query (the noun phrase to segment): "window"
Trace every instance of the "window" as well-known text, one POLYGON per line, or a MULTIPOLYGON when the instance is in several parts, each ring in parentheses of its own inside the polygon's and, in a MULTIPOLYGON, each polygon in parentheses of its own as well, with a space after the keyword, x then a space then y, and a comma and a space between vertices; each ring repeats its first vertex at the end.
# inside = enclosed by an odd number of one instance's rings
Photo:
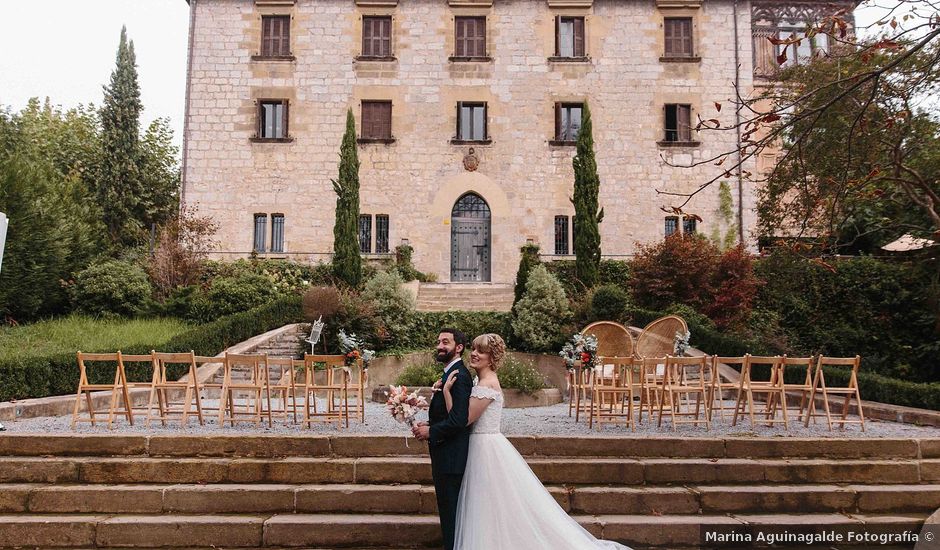
POLYGON ((284 226, 285 218, 283 214, 272 214, 271 217, 272 226, 271 245, 270 251, 273 253, 284 253, 284 226))
POLYGON ((678 216, 667 216, 665 219, 665 236, 668 237, 674 234, 678 231, 678 216))
POLYGON ((391 115, 392 105, 391 101, 362 101, 361 126, 361 137, 365 139, 371 139, 388 140, 392 139, 391 128, 391 115))
POLYGON ((811 37, 806 37, 806 32, 789 29, 789 30, 779 30, 778 35, 779 40, 787 40, 800 39, 792 44, 781 44, 777 46, 777 60, 781 67, 789 67, 798 64, 806 64, 814 58, 825 54, 828 50, 828 35, 821 33, 811 37))
POLYGON ((692 17, 680 17, 678 18, 664 18, 664 55, 667 57, 693 57, 692 26, 692 17))
POLYGON ((261 55, 264 57, 287 57, 291 55, 290 48, 290 16, 262 16, 262 42, 261 55))
POLYGON ((359 235, 360 253, 371 253, 372 248, 371 247, 372 243, 371 236, 371 215, 365 214, 359 216, 359 235))
POLYGON ((487 112, 487 108, 486 103, 479 103, 459 102, 457 108, 458 113, 457 120, 457 140, 464 141, 483 141, 487 140, 487 130, 486 126, 487 112))
POLYGON ((556 255, 569 255, 569 216, 562 215, 554 217, 554 250, 556 255))
POLYGON ((486 57, 486 17, 455 17, 455 57, 486 57))
POLYGON ((576 141, 580 130, 582 119, 582 112, 583 104, 577 103, 560 103, 556 105, 556 141, 572 142, 576 141))
POLYGON ((265 253, 266 236, 267 214, 254 214, 254 221, 253 251, 256 253, 265 253))
POLYGON ((362 20, 362 55, 366 57, 389 57, 392 55, 391 50, 391 28, 392 18, 389 16, 364 16, 362 20))
POLYGON ((375 216, 375 223, 376 243, 375 250, 377 254, 389 253, 389 216, 380 214, 375 216))
POLYGON ((679 104, 667 104, 665 107, 665 142, 691 142, 691 129, 690 125, 691 117, 691 106, 679 104))
POLYGON ((688 234, 692 234, 696 233, 697 227, 697 220, 693 217, 683 217, 683 233, 688 234))
POLYGON ((261 139, 285 139, 288 135, 287 131, 288 123, 288 100, 261 100, 259 103, 259 120, 258 137, 261 139))
POLYGON ((556 18, 556 56, 571 58, 585 57, 585 21, 584 17, 562 17, 560 16, 556 18))

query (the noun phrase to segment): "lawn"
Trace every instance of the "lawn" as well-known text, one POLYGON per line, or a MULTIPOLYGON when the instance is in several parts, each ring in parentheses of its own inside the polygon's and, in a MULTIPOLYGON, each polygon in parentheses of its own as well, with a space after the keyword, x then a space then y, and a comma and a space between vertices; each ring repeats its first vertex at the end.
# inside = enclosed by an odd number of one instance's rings
POLYGON ((189 324, 179 320, 168 318, 125 320, 105 320, 82 316, 75 315, 41 322, 19 327, 0 327, 0 363, 10 362, 36 357, 81 351, 92 352, 105 352, 136 348, 158 348, 175 336, 191 328, 189 324))

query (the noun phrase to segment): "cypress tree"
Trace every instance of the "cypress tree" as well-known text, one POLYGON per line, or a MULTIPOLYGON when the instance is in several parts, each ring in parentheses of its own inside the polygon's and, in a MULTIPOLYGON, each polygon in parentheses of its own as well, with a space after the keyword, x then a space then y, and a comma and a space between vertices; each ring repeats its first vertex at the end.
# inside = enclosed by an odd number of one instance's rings
POLYGON ((103 218, 112 241, 116 244, 135 244, 141 236, 140 207, 140 198, 143 194, 139 168, 139 119, 142 108, 133 41, 127 41, 126 26, 121 32, 115 67, 108 86, 104 87, 104 104, 101 111, 103 156, 96 191, 98 201, 104 211, 103 218))
POLYGON ((540 264, 539 250, 539 246, 534 244, 526 244, 521 249, 521 254, 520 263, 518 268, 516 281, 514 289, 514 306, 522 298, 526 288, 526 284, 530 272, 535 266, 540 264))
POLYGON ((350 108, 347 113, 346 128, 343 138, 340 153, 339 175, 337 179, 331 181, 337 197, 334 230, 333 270, 336 277, 351 287, 358 287, 362 276, 360 251, 358 239, 359 199, 359 179, 358 172, 360 164, 358 160, 357 153, 354 116, 350 108))
POLYGON ((572 202, 575 208, 574 225, 574 250, 576 258, 576 275, 579 281, 588 288, 596 286, 599 280, 599 269, 601 253, 599 227, 604 215, 603 209, 598 210, 599 179, 594 152, 591 115, 586 102, 583 107, 582 122, 577 141, 577 153, 573 160, 575 178, 572 202))

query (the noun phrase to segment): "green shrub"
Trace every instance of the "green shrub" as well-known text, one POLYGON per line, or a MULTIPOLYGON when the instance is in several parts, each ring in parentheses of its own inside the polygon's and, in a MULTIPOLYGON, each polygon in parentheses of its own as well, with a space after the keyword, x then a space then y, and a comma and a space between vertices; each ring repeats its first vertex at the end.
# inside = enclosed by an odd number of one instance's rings
POLYGON ((516 389, 526 394, 530 395, 545 388, 545 381, 541 373, 529 362, 519 360, 509 355, 507 355, 497 374, 501 387, 505 389, 516 389))
MULTIPOLYGON (((36 354, 18 353, 0 354, 0 401, 70 394, 75 392, 79 376, 75 352, 113 352, 119 349, 126 354, 146 354, 152 350, 172 352, 186 352, 193 350, 197 355, 212 356, 235 344, 283 325, 302 321, 300 296, 288 296, 251 310, 221 318, 213 322, 181 331, 179 322, 171 320, 139 320, 131 322, 80 320, 71 329, 62 327, 54 320, 50 329, 43 326, 34 338, 41 346, 36 354), (60 340, 58 346, 49 344, 60 340), (48 330, 52 334, 42 334, 48 330)), ((133 381, 150 381, 151 371, 144 365, 132 363, 128 370, 128 378, 133 381)), ((91 373, 91 383, 109 383, 113 381, 113 370, 110 375, 100 369, 91 373)), ((6 337, 16 338, 18 329, 0 332, 0 350, 6 350, 6 337)), ((168 376, 175 379, 185 374, 183 366, 175 365, 169 369, 168 376)), ((31 344, 20 341, 10 349, 26 349, 31 344)))
POLYGON ((302 299, 304 316, 306 321, 312 322, 322 317, 323 322, 327 323, 331 321, 334 315, 342 309, 342 293, 334 286, 314 286, 305 291, 302 299))
POLYGON ((802 355, 821 353, 832 356, 863 356, 867 372, 918 382, 940 382, 940 335, 937 331, 937 316, 930 299, 930 283, 936 275, 923 268, 864 257, 841 260, 808 260, 783 250, 777 250, 756 263, 756 271, 766 282, 759 290, 756 308, 775 314, 784 337, 773 335, 774 340, 787 342, 787 353, 802 355))
MULTIPOLYGON (((569 297, 585 292, 583 286, 577 281, 575 271, 575 262, 570 260, 557 260, 543 263, 546 267, 561 283, 569 297)), ((629 262, 621 260, 602 260, 599 269, 600 279, 599 284, 604 285, 612 284, 628 290, 631 276, 629 262)))
POLYGON ((116 260, 109 260, 103 262, 95 263, 77 274, 74 285, 70 286, 70 297, 76 310, 90 315, 113 316, 133 316, 142 313, 147 307, 151 299, 153 288, 143 268, 131 262, 116 260))
POLYGON ((331 264, 325 263, 320 263, 312 265, 282 260, 240 259, 232 262, 210 261, 206 262, 203 278, 203 282, 207 284, 218 277, 235 278, 241 275, 250 274, 261 275, 268 279, 279 293, 300 292, 311 286, 335 285, 331 264))
POLYGON ((443 366, 441 364, 429 359, 427 362, 407 365, 396 379, 396 384, 414 387, 431 386, 441 378, 443 366))
POLYGON ((548 351, 559 347, 564 339, 563 326, 571 319, 571 312, 563 288, 556 278, 542 265, 537 265, 530 273, 523 298, 516 305, 512 326, 514 337, 529 351, 548 351))
POLYGON ((402 278, 404 282, 409 282, 417 279, 419 282, 430 282, 437 279, 433 274, 426 274, 416 270, 412 262, 413 247, 404 244, 395 247, 395 263, 393 268, 402 278))
POLYGON ((192 310, 190 316, 193 320, 204 322, 224 316, 249 310, 269 302, 276 298, 278 292, 270 279, 260 274, 250 273, 243 273, 232 277, 218 277, 213 280, 208 290, 192 301, 192 310))
POLYGON ((591 305, 592 316, 597 320, 610 320, 618 322, 622 321, 629 304, 629 294, 619 286, 607 284, 596 288, 592 294, 591 305))
POLYGON ((403 286, 404 282, 398 273, 392 272, 378 272, 374 277, 365 283, 362 294, 364 300, 371 303, 378 317, 382 322, 387 332, 387 337, 393 342, 399 341, 408 335, 413 319, 416 305, 413 297, 403 286))

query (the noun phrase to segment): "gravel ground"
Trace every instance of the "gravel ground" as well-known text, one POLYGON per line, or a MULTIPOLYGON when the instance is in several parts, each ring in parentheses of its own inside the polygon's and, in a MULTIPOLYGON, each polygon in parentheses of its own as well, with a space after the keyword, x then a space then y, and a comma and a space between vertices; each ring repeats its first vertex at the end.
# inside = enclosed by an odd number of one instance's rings
MULTIPOLYGON (((731 419, 727 412, 724 420, 719 420, 716 413, 708 432, 702 426, 680 425, 674 433, 667 418, 659 428, 644 415, 644 422, 638 425, 635 433, 621 425, 604 425, 602 429, 589 429, 585 420, 577 423, 569 416, 567 402, 545 407, 507 409, 503 410, 502 429, 506 435, 592 435, 605 436, 620 435, 631 436, 670 437, 677 433, 685 437, 860 437, 877 438, 940 437, 940 428, 925 427, 889 422, 866 420, 866 432, 862 433, 858 425, 849 425, 845 430, 835 429, 830 432, 822 420, 807 428, 792 419, 789 432, 779 425, 771 427, 760 425, 752 427, 746 419, 731 427, 731 419)), ((198 434, 298 434, 306 433, 402 435, 408 433, 408 428, 392 419, 382 404, 366 403, 366 421, 363 425, 351 418, 349 429, 339 429, 334 425, 316 424, 309 429, 276 418, 271 428, 266 422, 259 426, 246 422, 219 427, 216 413, 206 415, 206 426, 200 426, 194 417, 189 419, 189 425, 183 428, 177 420, 164 427, 155 422, 148 429, 142 420, 135 420, 135 425, 131 426, 121 419, 110 432, 126 434, 156 434, 175 433, 198 434)), ((70 424, 71 418, 67 416, 26 419, 4 424, 9 432, 26 433, 73 433, 70 424)), ((105 425, 92 426, 88 423, 79 423, 74 431, 80 433, 109 433, 105 425)), ((426 419, 426 413, 421 413, 419 420, 426 419)))

